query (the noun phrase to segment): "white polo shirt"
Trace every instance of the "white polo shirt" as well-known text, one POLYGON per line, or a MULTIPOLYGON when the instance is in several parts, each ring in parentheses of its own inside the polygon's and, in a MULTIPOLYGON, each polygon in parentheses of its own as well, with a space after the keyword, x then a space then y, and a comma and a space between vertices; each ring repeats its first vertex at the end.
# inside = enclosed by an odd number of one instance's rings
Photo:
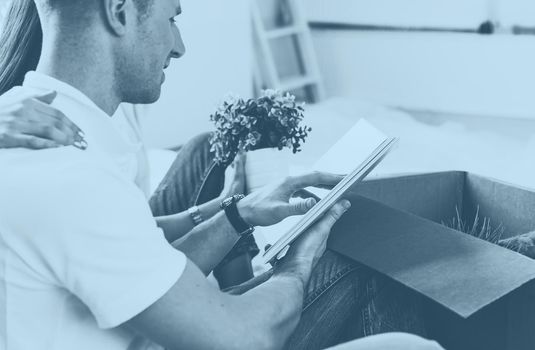
POLYGON ((186 257, 168 244, 153 218, 144 193, 135 185, 130 159, 139 149, 125 139, 108 116, 79 91, 50 77, 35 73, 29 73, 22 89, 30 91, 57 90, 58 96, 52 105, 64 113, 85 131, 89 146, 88 150, 82 152, 72 146, 38 151, 0 149, 0 349, 19 350, 45 349, 49 350, 78 349, 134 350, 159 348, 121 325, 151 305, 166 293, 180 278, 186 263, 186 257))

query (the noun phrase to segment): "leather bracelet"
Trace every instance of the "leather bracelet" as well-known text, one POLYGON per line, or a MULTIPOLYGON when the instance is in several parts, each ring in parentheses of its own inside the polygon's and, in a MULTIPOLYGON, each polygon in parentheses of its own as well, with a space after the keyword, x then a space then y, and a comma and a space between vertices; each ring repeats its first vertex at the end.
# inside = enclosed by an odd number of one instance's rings
POLYGON ((193 221, 195 226, 196 226, 203 222, 204 221, 202 217, 199 209, 198 206, 194 206, 190 208, 189 207, 188 212, 193 221))
POLYGON ((240 215, 236 205, 239 201, 245 197, 242 193, 238 195, 235 195, 223 200, 220 206, 225 212, 227 218, 240 237, 250 234, 254 232, 255 228, 247 223, 240 215))

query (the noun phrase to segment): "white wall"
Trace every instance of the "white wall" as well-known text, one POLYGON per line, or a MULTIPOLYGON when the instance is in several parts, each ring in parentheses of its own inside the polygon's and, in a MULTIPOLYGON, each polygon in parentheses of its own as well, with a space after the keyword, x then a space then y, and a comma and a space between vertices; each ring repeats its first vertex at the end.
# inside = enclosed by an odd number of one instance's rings
POLYGON ((300 0, 305 3, 308 10, 308 15, 311 21, 365 24, 374 24, 396 26, 421 27, 464 28, 476 28, 482 21, 491 19, 506 26, 519 25, 535 26, 535 2, 531 0, 400 0, 300 0))
POLYGON ((221 100, 230 92, 249 97, 252 92, 252 80, 251 67, 252 63, 250 18, 247 0, 222 1, 218 0, 182 0, 183 14, 177 18, 187 50, 186 55, 179 60, 175 60, 166 72, 167 78, 163 88, 161 99, 156 104, 142 108, 147 112, 143 122, 147 144, 151 146, 165 147, 181 144, 197 133, 213 128, 209 122, 209 116, 221 100))
POLYGON ((531 0, 493 0, 497 2, 496 7, 496 11, 500 18, 500 22, 506 26, 515 25, 513 24, 528 26, 535 26, 535 2, 531 0))
POLYGON ((498 0, 368 0, 302 0, 308 10, 308 16, 311 21, 343 23, 350 24, 367 24, 391 26, 462 28, 475 28, 484 20, 489 10, 489 2, 498 0))
MULTIPOLYGON (((450 113, 489 116, 502 116, 535 119, 535 36, 517 36, 502 34, 489 36, 461 33, 427 33, 415 31, 375 31, 315 29, 313 35, 316 51, 328 94, 332 96, 347 96, 393 106, 450 113)), ((309 0, 307 6, 309 20, 317 22, 382 25, 387 26, 474 29, 484 20, 490 17, 509 26, 516 24, 535 25, 534 5, 531 0, 309 0)))
POLYGON ((349 96, 394 106, 464 114, 529 118, 535 118, 535 37, 502 35, 488 36, 465 34, 412 33, 349 31, 322 31, 314 31, 314 39, 319 60, 328 93, 334 96, 349 96))

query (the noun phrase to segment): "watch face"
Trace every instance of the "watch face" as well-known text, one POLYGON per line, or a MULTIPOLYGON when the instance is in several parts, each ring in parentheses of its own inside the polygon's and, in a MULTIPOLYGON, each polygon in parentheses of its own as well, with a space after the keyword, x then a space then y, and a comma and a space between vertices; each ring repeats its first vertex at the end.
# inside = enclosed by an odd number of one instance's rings
POLYGON ((234 200, 233 196, 228 198, 224 199, 221 204, 222 209, 223 208, 228 206, 232 204, 234 200))
POLYGON ((232 204, 233 203, 237 202, 244 198, 245 196, 241 194, 237 194, 239 195, 234 195, 230 197, 223 200, 221 204, 222 204, 222 207, 226 207, 232 204))

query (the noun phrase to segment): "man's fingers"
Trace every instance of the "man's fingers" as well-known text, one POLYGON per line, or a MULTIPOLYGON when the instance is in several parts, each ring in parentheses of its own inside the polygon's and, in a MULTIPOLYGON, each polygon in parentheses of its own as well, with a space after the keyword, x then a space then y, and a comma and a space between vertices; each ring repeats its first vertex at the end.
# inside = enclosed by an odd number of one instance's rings
POLYGON ((301 215, 306 214, 315 204, 316 206, 316 200, 313 198, 308 198, 304 200, 300 200, 287 204, 288 208, 288 216, 297 215, 301 215))
POLYGON ((351 203, 347 200, 342 200, 334 205, 325 215, 320 222, 327 227, 326 228, 330 230, 346 211, 350 209, 351 203))
POLYGON ((294 193, 294 197, 305 199, 310 198, 314 198, 317 202, 320 201, 321 198, 316 195, 313 193, 305 189, 300 189, 294 193))
POLYGON ((43 94, 37 95, 34 97, 35 99, 47 104, 51 104, 57 96, 57 92, 55 91, 51 91, 43 94))
POLYGON ((307 174, 288 178, 287 182, 291 189, 296 190, 305 188, 310 186, 331 185, 335 185, 339 183, 345 176, 345 175, 332 174, 320 172, 315 172, 307 174))
POLYGON ((332 227, 351 206, 350 202, 346 200, 342 200, 334 205, 317 223, 308 230, 306 234, 302 235, 291 247, 293 254, 304 256, 309 258, 316 253, 318 258, 324 252, 326 243, 331 231, 332 227))
POLYGON ((290 216, 295 215, 301 215, 305 214, 316 204, 316 200, 313 198, 308 198, 304 200, 300 200, 289 204, 288 203, 290 216))

